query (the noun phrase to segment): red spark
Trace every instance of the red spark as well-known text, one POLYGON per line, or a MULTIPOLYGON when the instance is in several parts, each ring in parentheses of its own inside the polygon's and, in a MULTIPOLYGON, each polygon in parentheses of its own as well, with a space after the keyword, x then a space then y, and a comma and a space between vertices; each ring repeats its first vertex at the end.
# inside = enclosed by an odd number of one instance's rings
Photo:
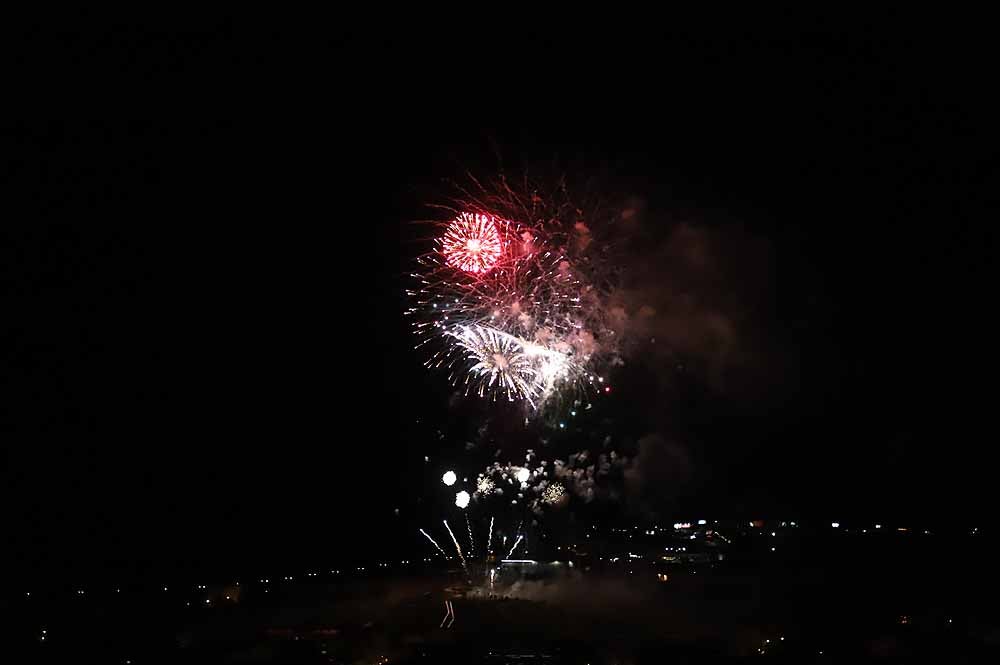
POLYGON ((441 240, 441 250, 450 266, 471 273, 485 273, 494 267, 500 257, 503 249, 496 219, 489 215, 464 212, 449 224, 448 228, 441 240))

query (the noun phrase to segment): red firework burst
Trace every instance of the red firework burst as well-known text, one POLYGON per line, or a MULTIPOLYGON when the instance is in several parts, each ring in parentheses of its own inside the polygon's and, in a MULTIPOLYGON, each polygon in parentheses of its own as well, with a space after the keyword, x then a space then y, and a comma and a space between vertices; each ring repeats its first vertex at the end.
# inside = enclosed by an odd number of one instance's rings
POLYGON ((487 272, 495 266, 502 253, 502 245, 496 219, 490 215, 464 212, 449 224, 448 228, 441 240, 441 249, 449 265, 464 271, 477 274, 487 272))

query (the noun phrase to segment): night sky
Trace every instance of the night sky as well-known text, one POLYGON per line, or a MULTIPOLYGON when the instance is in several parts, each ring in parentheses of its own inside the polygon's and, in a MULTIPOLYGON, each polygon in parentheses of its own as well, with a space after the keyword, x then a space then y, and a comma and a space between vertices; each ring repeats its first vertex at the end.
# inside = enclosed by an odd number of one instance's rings
POLYGON ((259 560, 310 561, 348 547, 364 553, 411 537, 392 509, 431 511, 435 475, 423 456, 460 458, 463 443, 428 435, 437 421, 459 429, 445 377, 423 371, 402 315, 404 276, 423 245, 427 204, 445 178, 551 165, 579 178, 600 175, 610 198, 639 200, 662 238, 682 222, 720 239, 721 274, 712 296, 749 314, 737 332, 756 361, 716 382, 694 371, 670 376, 628 365, 621 369, 621 401, 604 406, 625 429, 659 431, 681 442, 692 468, 681 487, 664 487, 670 509, 740 515, 955 517, 990 513, 994 345, 992 263, 995 212, 981 192, 998 165, 981 70, 986 60, 972 43, 956 50, 860 35, 806 34, 794 37, 696 40, 677 34, 651 39, 554 41, 542 34, 463 56, 456 40, 265 35, 224 24, 194 34, 121 29, 27 38, 18 53, 18 120, 6 127, 2 351, 3 519, 15 561, 36 575, 250 566, 259 560))

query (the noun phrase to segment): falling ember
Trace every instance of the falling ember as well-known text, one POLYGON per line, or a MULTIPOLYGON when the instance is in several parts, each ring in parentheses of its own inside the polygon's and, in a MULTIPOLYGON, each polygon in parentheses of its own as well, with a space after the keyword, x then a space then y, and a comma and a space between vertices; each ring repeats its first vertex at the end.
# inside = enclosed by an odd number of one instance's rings
POLYGON ((448 486, 452 486, 456 482, 457 478, 456 474, 452 471, 448 470, 442 477, 442 482, 448 486))
POLYGON ((460 508, 465 509, 468 505, 470 500, 470 496, 468 492, 463 490, 457 493, 455 499, 455 505, 460 508))
POLYGON ((463 212, 450 223, 441 241, 441 250, 450 266, 463 271, 476 274, 488 272, 495 266, 503 251, 503 247, 497 225, 497 220, 491 215, 463 212))
POLYGON ((507 556, 507 558, 511 558, 510 557, 516 549, 518 545, 522 539, 523 535, 518 535, 518 536, 507 556))
POLYGON ((427 532, 420 528, 419 530, 437 549, 446 560, 447 556, 443 550, 439 545, 427 532))

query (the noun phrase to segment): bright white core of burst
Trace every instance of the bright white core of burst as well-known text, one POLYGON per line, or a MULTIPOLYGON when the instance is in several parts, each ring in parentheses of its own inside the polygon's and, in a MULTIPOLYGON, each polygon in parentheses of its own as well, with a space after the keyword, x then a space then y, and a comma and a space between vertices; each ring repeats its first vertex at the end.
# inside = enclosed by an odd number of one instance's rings
POLYGON ((455 505, 460 508, 464 509, 468 506, 470 499, 469 493, 463 490, 457 493, 455 499, 455 505))
POLYGON ((519 482, 524 483, 528 481, 530 477, 530 470, 526 468, 522 468, 517 471, 516 477, 519 482))
POLYGON ((534 408, 536 397, 544 398, 554 390, 555 384, 567 376, 571 368, 571 362, 565 354, 506 333, 495 328, 478 325, 459 326, 445 333, 457 340, 457 345, 466 350, 468 358, 476 362, 469 370, 471 374, 482 378, 484 382, 480 394, 486 389, 500 390, 512 398, 516 397, 527 400, 534 408))
POLYGON ((456 482, 457 478, 456 474, 452 471, 447 471, 442 478, 443 483, 448 486, 452 486, 456 482))

